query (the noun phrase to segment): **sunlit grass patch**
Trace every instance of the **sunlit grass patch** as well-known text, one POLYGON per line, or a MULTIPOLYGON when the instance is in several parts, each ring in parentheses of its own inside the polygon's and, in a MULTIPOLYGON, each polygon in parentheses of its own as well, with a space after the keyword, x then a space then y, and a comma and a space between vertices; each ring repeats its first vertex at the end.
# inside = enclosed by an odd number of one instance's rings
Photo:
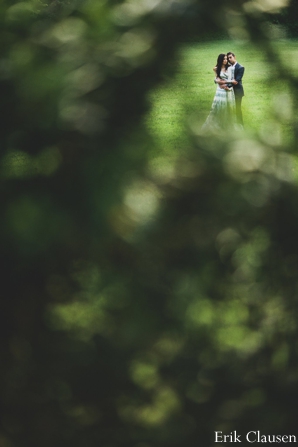
MULTIPOLYGON (((149 94, 152 108, 146 119, 147 126, 160 152, 178 154, 182 154, 189 145, 188 120, 196 120, 199 126, 203 124, 210 110, 215 92, 214 75, 213 69, 219 53, 233 51, 236 55, 237 59, 245 68, 243 83, 245 94, 242 104, 243 115, 246 131, 258 135, 268 120, 279 119, 275 98, 283 94, 289 94, 287 82, 278 81, 276 67, 269 64, 263 51, 249 44, 232 41, 216 41, 218 42, 199 43, 183 45, 180 50, 180 57, 175 77, 161 85, 149 94)), ((276 51, 280 56, 282 61, 295 65, 295 55, 297 51, 297 44, 292 41, 282 40, 276 42, 276 51)), ((291 126, 284 118, 281 122, 281 144, 287 144, 292 142, 293 138, 291 126)))

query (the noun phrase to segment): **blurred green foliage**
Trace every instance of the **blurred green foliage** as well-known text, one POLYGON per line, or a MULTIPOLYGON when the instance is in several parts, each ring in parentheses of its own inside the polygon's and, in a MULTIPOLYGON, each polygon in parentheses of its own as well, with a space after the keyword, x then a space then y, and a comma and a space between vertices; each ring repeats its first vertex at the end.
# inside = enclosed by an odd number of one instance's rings
POLYGON ((276 124, 285 123, 297 134, 297 73, 289 71, 276 52, 264 17, 287 5, 283 1, 173 0, 95 0, 42 3, 38 1, 4 1, 0 6, 1 176, 1 268, 0 341, 1 447, 93 447, 212 446, 215 432, 259 430, 263 433, 295 434, 297 429, 297 280, 298 254, 296 244, 298 217, 298 192, 295 138, 285 145, 271 137, 276 124), (158 159, 152 147, 153 142, 142 118, 149 109, 148 92, 173 75, 181 42, 194 39, 204 41, 212 29, 255 44, 263 51, 274 68, 275 82, 282 78, 289 90, 276 98, 277 105, 261 134, 250 132, 203 136, 196 121, 189 125, 188 146, 173 160, 158 159))
POLYGON ((270 18, 273 23, 284 26, 286 28, 287 32, 290 37, 297 37, 298 33, 297 15, 298 13, 298 6, 297 2, 292 1, 288 3, 286 8, 283 8, 276 13, 272 15, 271 16, 270 18))

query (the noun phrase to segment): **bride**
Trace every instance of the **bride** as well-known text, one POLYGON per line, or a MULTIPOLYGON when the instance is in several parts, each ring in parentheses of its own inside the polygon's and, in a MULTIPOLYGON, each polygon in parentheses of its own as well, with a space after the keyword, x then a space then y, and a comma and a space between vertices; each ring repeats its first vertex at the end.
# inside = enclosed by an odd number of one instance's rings
POLYGON ((220 54, 217 59, 217 63, 213 70, 215 71, 216 75, 215 81, 217 85, 215 96, 212 105, 211 110, 201 130, 225 130, 229 128, 233 128, 235 124, 235 97, 233 88, 231 82, 233 78, 232 75, 232 68, 228 64, 227 54, 220 54))

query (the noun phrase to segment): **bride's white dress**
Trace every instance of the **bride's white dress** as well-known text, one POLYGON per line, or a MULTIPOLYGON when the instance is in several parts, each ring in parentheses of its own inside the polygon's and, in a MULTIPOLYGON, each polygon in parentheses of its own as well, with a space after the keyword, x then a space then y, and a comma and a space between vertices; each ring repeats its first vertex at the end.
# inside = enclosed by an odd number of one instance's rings
MULTIPOLYGON (((235 108, 235 97, 233 88, 226 90, 217 85, 215 96, 212 105, 211 110, 201 130, 226 130, 230 128, 235 128, 236 121, 235 108)), ((220 71, 220 78, 227 81, 227 84, 232 78, 232 72, 230 66, 227 71, 220 71)))

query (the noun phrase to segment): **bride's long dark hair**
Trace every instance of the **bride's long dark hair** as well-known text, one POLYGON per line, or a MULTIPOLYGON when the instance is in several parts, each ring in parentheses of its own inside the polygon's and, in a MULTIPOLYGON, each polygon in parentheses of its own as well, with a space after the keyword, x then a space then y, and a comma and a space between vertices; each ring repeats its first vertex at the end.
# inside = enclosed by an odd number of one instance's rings
POLYGON ((221 76, 220 75, 221 68, 223 64, 224 56, 225 58, 226 54, 219 54, 218 59, 217 57, 216 70, 217 77, 221 76))

